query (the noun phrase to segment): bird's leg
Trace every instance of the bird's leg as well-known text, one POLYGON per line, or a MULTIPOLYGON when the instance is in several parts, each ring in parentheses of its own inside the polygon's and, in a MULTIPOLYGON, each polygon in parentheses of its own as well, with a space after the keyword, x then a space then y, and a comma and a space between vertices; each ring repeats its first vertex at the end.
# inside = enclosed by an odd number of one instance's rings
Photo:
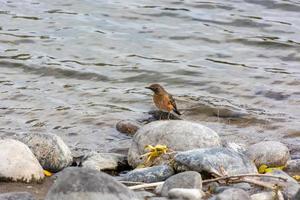
POLYGON ((161 120, 162 115, 162 111, 161 113, 160 111, 159 120, 161 120))
POLYGON ((168 118, 166 119, 170 120, 170 112, 168 112, 168 118))

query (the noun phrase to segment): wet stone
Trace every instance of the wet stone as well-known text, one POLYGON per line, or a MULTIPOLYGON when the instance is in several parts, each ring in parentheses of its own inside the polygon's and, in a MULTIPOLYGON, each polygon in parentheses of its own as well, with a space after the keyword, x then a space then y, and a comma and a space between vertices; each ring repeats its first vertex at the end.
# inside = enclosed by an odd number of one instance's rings
POLYGON ((165 180, 171 176, 174 175, 174 171, 173 168, 167 165, 162 165, 158 166, 144 168, 136 169, 127 173, 124 178, 125 181, 140 182, 148 183, 164 181, 165 180))
POLYGON ((154 146, 158 144, 165 145, 170 149, 174 151, 183 151, 198 148, 213 147, 220 146, 221 144, 218 134, 209 128, 197 123, 190 122, 182 120, 170 120, 166 121, 156 121, 148 124, 144 126, 134 135, 132 143, 128 153, 128 162, 134 168, 145 161, 140 156, 146 153, 145 146, 150 145, 154 146))
POLYGON ((273 192, 260 192, 262 193, 258 193, 251 195, 251 200, 274 200, 274 196, 277 195, 273 192))
POLYGON ((4 193, 0 194, 0 200, 35 200, 34 196, 31 194, 27 192, 12 192, 8 193, 4 193))
POLYGON ((233 175, 251 173, 257 173, 257 170, 253 162, 249 160, 249 158, 243 154, 238 153, 228 148, 219 147, 217 148, 207 148, 191 150, 183 152, 178 153, 174 158, 175 162, 175 169, 178 171, 183 171, 190 170, 200 172, 205 172, 216 175, 221 176, 225 174, 228 175, 233 175))
POLYGON ((268 166, 268 167, 272 167, 285 166, 290 157, 289 149, 283 144, 281 142, 273 141, 264 141, 253 145, 249 146, 246 152, 246 155, 248 155, 250 159, 254 161, 257 167, 258 167, 264 164, 268 166))
POLYGON ((99 171, 103 170, 111 170, 115 171, 124 168, 128 168, 127 158, 128 157, 121 154, 111 153, 101 153, 91 152, 87 157, 82 163, 82 167, 87 168, 94 169, 99 171))
POLYGON ((124 133, 130 135, 134 135, 141 126, 139 123, 131 120, 123 120, 121 121, 120 121, 116 124, 116 128, 119 132, 124 133))
POLYGON ((168 196, 169 189, 170 190, 174 188, 198 189, 200 192, 202 188, 202 180, 201 176, 198 172, 190 171, 186 171, 188 172, 183 172, 170 177, 170 178, 167 179, 162 186, 161 191, 161 196, 168 196))
POLYGON ((58 174, 58 178, 52 186, 46 196, 46 200, 83 200, 81 199, 90 200, 138 200, 134 192, 130 190, 125 186, 114 179, 113 177, 102 172, 90 169, 74 167, 68 167, 58 174))
POLYGON ((21 136, 20 140, 29 146, 29 147, 37 158, 44 169, 53 172, 57 172, 68 166, 72 165, 73 158, 71 152, 69 148, 63 141, 59 136, 52 134, 33 133, 29 134, 26 134, 21 136))
POLYGON ((0 140, 0 180, 16 181, 29 182, 36 182, 41 181, 44 177, 43 170, 40 164, 34 155, 28 147, 23 143, 19 141, 10 139, 6 139, 4 140, 0 140))

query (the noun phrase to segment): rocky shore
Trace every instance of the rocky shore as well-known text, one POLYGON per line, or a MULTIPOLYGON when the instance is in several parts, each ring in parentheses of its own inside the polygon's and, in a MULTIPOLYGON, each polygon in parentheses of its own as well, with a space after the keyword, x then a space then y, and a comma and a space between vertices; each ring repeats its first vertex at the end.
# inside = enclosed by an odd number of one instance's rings
POLYGON ((20 188, 24 187, 23 191, 3 193, 1 189, 0 200, 16 199, 29 200, 37 199, 56 200, 83 199, 94 200, 98 199, 107 200, 159 200, 177 199, 194 200, 208 199, 213 200, 269 200, 300 199, 300 186, 298 182, 300 170, 300 160, 291 160, 289 149, 279 141, 264 141, 248 146, 241 144, 224 142, 217 132, 200 124, 183 120, 156 120, 142 123, 128 120, 116 123, 117 130, 132 137, 132 142, 127 155, 112 153, 90 152, 80 158, 74 158, 70 149, 59 136, 53 134, 27 133, 13 139, 0 139, 0 185, 11 183, 18 183, 20 188), (39 184, 48 183, 49 189, 39 196, 27 189, 29 184, 39 184))

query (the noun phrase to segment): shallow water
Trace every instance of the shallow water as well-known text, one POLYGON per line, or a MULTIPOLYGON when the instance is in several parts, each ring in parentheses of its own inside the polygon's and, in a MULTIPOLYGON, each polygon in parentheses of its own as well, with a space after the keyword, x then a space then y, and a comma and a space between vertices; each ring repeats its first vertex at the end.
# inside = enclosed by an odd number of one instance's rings
POLYGON ((153 109, 150 92, 143 88, 153 82, 162 83, 176 98, 184 119, 201 122, 218 132, 224 140, 250 144, 258 141, 276 139, 288 144, 292 151, 293 157, 300 157, 300 18, 300 2, 295 0, 280 1, 276 0, 180 1, 147 1, 139 0, 117 1, 71 0, 62 1, 54 0, 33 1, 29 0, 0 0, 0 136, 11 136, 31 131, 51 132, 60 135, 70 146, 74 152, 95 150, 102 151, 119 151, 127 148, 130 143, 130 138, 117 132, 114 127, 115 123, 122 119, 142 119, 148 117, 148 111, 153 109))

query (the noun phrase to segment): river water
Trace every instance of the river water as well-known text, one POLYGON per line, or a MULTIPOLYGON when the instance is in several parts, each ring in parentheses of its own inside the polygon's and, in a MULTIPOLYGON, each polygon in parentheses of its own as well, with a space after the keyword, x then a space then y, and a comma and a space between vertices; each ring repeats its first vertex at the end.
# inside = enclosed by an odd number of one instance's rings
POLYGON ((144 87, 155 82, 161 83, 175 96, 179 108, 183 113, 183 119, 199 122, 210 127, 220 134, 224 140, 248 144, 264 140, 279 140, 290 146, 293 158, 300 157, 300 2, 296 0, 253 0, 203 1, 176 0, 160 1, 131 0, 121 1, 79 0, 0 0, 0 136, 9 137, 26 132, 50 132, 60 135, 75 152, 95 150, 100 151, 121 151, 126 149, 130 143, 130 138, 117 132, 115 128, 116 122, 123 119, 141 120, 149 117, 148 111, 153 110, 151 95, 144 87))

